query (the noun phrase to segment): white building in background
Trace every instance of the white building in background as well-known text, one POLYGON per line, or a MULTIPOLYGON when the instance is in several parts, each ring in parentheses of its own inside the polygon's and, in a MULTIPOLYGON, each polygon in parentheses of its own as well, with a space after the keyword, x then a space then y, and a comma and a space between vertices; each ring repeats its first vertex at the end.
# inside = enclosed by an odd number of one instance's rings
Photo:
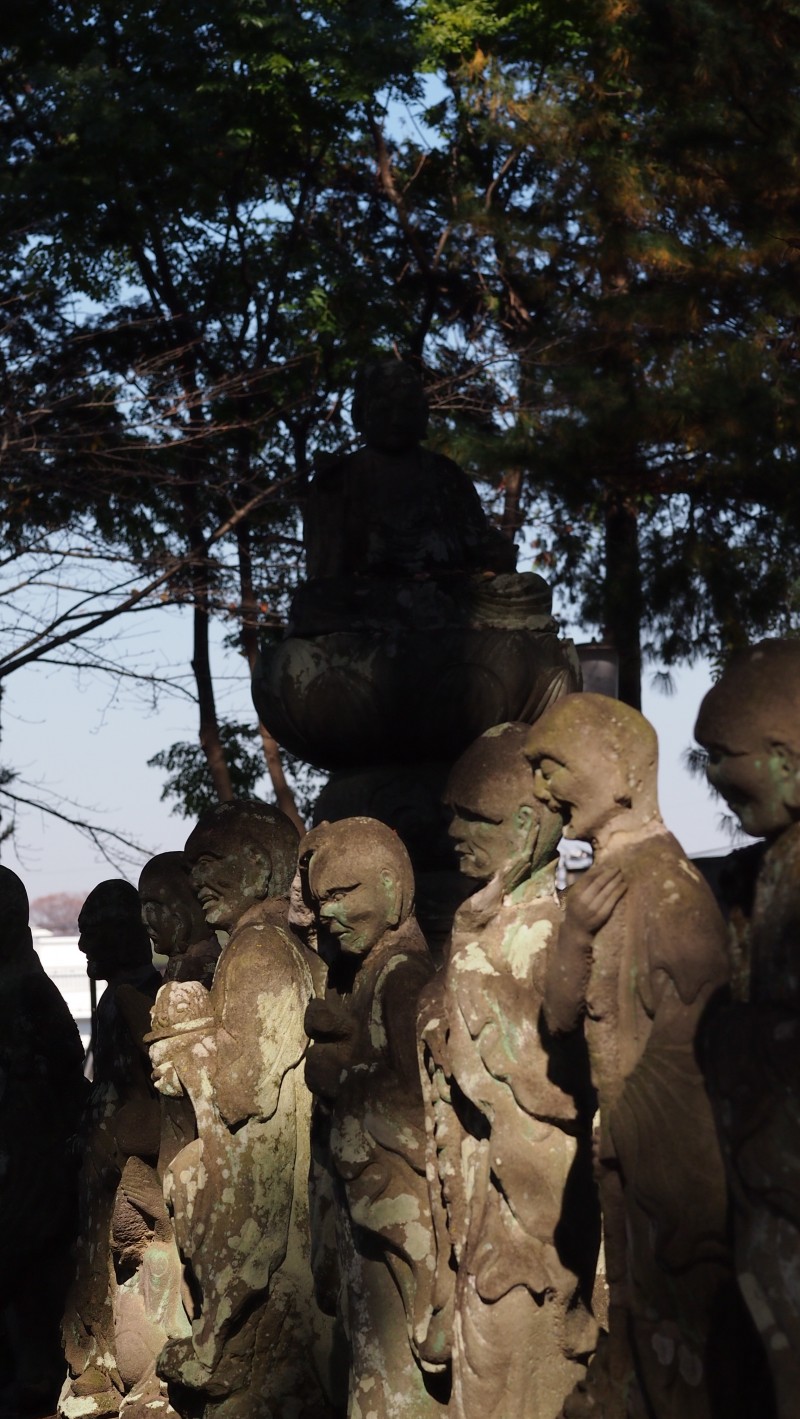
MULTIPOLYGON (((88 1047, 91 1025, 91 1007, 90 984, 86 970, 86 958, 79 949, 77 935, 67 936, 58 936, 44 929, 32 928, 33 945, 46 973, 61 992, 78 1027, 85 1051, 88 1047)), ((103 981, 99 986, 99 992, 106 987, 103 981)))

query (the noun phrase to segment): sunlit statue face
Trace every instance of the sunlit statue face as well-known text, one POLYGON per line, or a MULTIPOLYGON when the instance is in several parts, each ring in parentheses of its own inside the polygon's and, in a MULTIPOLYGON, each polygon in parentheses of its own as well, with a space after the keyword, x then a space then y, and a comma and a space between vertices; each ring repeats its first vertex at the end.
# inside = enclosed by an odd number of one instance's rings
POLYGON ((534 772, 534 792, 542 804, 562 817, 563 835, 567 839, 591 840, 620 810, 609 790, 608 778, 595 766, 583 765, 568 749, 562 750, 563 757, 555 757, 559 749, 555 746, 546 754, 533 756, 531 761, 534 772))
POLYGON ((500 875, 505 893, 510 891, 554 859, 561 828, 560 819, 536 801, 533 791, 533 776, 524 748, 531 727, 520 722, 500 724, 480 735, 458 759, 450 772, 443 800, 451 816, 449 832, 463 875, 484 882, 500 875))
POLYGON ((577 693, 566 696, 549 709, 531 729, 525 750, 534 774, 534 792, 539 801, 562 817, 564 838, 597 842, 620 830, 640 831, 647 825, 661 822, 658 810, 657 787, 658 746, 654 729, 638 710, 609 697, 591 693, 577 693))
POLYGON ((312 858, 309 870, 309 886, 319 924, 334 937, 342 954, 354 956, 365 956, 388 930, 397 923, 397 883, 390 869, 364 875, 364 880, 358 880, 358 876, 347 863, 338 862, 333 854, 319 853, 312 858))
POLYGON ((202 908, 206 921, 211 927, 230 932, 246 910, 268 894, 269 868, 265 856, 248 844, 237 845, 221 832, 217 834, 205 834, 203 839, 193 844, 191 837, 186 846, 186 854, 190 864, 191 882, 202 908))

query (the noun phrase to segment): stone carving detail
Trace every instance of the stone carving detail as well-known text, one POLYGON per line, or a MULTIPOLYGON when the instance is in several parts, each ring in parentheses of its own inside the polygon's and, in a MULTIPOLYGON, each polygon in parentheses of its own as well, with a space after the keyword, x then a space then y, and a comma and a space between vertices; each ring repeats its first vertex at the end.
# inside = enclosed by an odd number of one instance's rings
POLYGON ((305 1015, 310 1040, 305 1076, 315 1096, 315 1188, 318 1222, 334 1221, 335 1255, 318 1244, 315 1256, 316 1282, 331 1311, 336 1304, 337 1269, 344 1326, 351 1346, 351 1375, 348 1416, 419 1419, 442 1411, 435 1376, 446 1367, 434 1317, 435 1243, 426 1185, 423 1110, 416 1051, 416 1000, 434 968, 413 914, 414 882, 409 857, 396 835, 375 819, 353 818, 315 828, 303 841, 300 858, 305 897, 314 910, 319 948, 329 966, 325 998, 312 1001, 305 1015))
POLYGON ((308 1215, 310 1099, 301 1074, 306 1046, 303 1019, 320 963, 289 931, 286 899, 296 863, 297 833, 279 810, 252 801, 222 804, 203 816, 185 845, 193 882, 209 927, 229 933, 210 990, 194 980, 166 982, 156 999, 149 1042, 157 1086, 164 1096, 190 1099, 198 1136, 178 1151, 165 1168, 164 1189, 185 1274, 183 1291, 191 1323, 191 1335, 169 1341, 158 1362, 158 1374, 170 1384, 194 1392, 191 1411, 233 1419, 278 1419, 285 1414, 322 1416, 328 1412, 322 1389, 329 1363, 329 1326, 316 1307, 312 1293, 308 1215))
POLYGON ((3 935, 0 953, 0 1009, 3 1023, 0 1044, 0 1352, 4 1366, 0 1382, 0 1412, 14 1416, 52 1412, 64 1374, 59 1329, 70 1270, 69 1251, 76 1225, 76 1172, 70 1138, 76 1131, 84 1098, 83 1051, 78 1031, 56 986, 48 979, 34 950, 28 923, 28 899, 22 881, 6 867, 0 867, 0 917, 3 935))
POLYGON ((800 729, 800 644, 794 641, 766 641, 735 655, 701 705, 695 735, 708 754, 707 778, 729 804, 748 833, 766 839, 747 935, 751 961, 739 999, 710 1012, 700 1045, 733 1198, 735 1259, 739 1285, 764 1345, 780 1419, 796 1415, 800 1387, 800 729))
POLYGON ((117 1414, 127 1385, 118 1365, 115 1317, 118 1299, 125 1310, 111 1237, 120 1184, 130 1161, 146 1159, 154 1166, 159 1148, 159 1111, 141 1038, 149 1007, 162 980, 153 967, 149 936, 142 922, 140 900, 135 888, 121 879, 101 882, 88 896, 79 916, 80 946, 86 955, 88 975, 109 982, 97 1006, 95 1033, 90 1046, 93 1062, 93 1086, 81 1126, 80 1225, 76 1278, 67 1299, 63 1330, 69 1372, 59 1402, 59 1413, 70 1419, 117 1414), (139 1034, 121 1004, 118 993, 127 985, 145 1000, 144 1019, 139 1021, 139 1034))
POLYGON ((523 753, 529 726, 512 722, 487 731, 458 759, 445 791, 452 816, 450 831, 464 874, 482 886, 456 913, 447 965, 423 992, 419 1015, 434 1217, 441 1197, 446 1203, 448 1245, 439 1247, 439 1302, 445 1320, 451 1266, 457 1267, 452 1329, 453 1412, 460 1419, 522 1419, 530 1414, 553 1419, 583 1373, 597 1333, 590 1305, 600 1226, 591 1173, 591 1090, 582 1031, 553 1038, 542 1019, 546 955, 556 948, 563 913, 554 882, 562 819, 535 799, 531 769, 523 753))
POLYGON ((489 526, 472 482, 454 462, 421 446, 427 423, 426 398, 414 370, 397 360, 383 360, 366 367, 356 392, 352 417, 366 445, 318 471, 304 511, 308 580, 293 599, 289 639, 265 652, 252 684, 257 709, 282 744, 310 762, 329 769, 359 769, 371 765, 441 759, 448 762, 482 730, 505 718, 532 720, 559 695, 581 683, 572 645, 558 640, 548 585, 535 574, 516 574, 514 545, 489 526))
POLYGON ((537 797, 563 820, 565 837, 590 840, 595 852, 595 866, 570 889, 557 951, 549 957, 545 1004, 548 1024, 556 1032, 571 1030, 582 1015, 600 1107, 600 1128, 595 1142, 609 1294, 609 1341, 604 1366, 594 1365, 586 1393, 587 1413, 636 1414, 634 1368, 646 1398, 646 1409, 661 1419, 683 1419, 737 1411, 736 1402, 722 1412, 712 1406, 721 1357, 730 1344, 731 1275, 726 1242, 726 1200, 723 1170, 707 1096, 695 1055, 696 1030, 708 1002, 729 978, 724 925, 706 885, 661 822, 656 789, 657 742, 651 726, 637 711, 601 695, 570 695, 531 730, 528 746, 537 797))

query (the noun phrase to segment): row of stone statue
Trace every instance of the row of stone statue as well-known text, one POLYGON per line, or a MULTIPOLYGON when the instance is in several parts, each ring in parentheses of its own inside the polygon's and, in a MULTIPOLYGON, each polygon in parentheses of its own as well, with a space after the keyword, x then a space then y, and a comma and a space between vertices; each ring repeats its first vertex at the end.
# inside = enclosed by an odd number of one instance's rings
MULTIPOLYGON (((423 1419, 441 1413, 464 1419, 702 1419, 795 1414, 800 1393, 800 1053, 798 1032, 800 888, 800 643, 768 642, 737 657, 702 705, 697 734, 709 754, 709 775, 751 832, 767 839, 753 901, 738 878, 728 921, 658 815, 655 732, 637 711, 598 695, 572 694, 557 702, 535 725, 505 724, 485 732, 456 762, 446 792, 462 872, 480 885, 458 910, 445 963, 438 973, 414 917, 414 875, 400 838, 377 820, 356 817, 316 827, 301 841, 279 810, 253 801, 222 804, 203 816, 180 853, 153 858, 139 882, 144 918, 155 948, 170 957, 164 984, 152 968, 134 889, 104 882, 88 898, 79 921, 90 972, 110 982, 97 1010, 92 1091, 79 1126, 80 1240, 62 1334, 69 1368, 58 1409, 68 1419, 116 1414, 214 1419, 423 1419), (591 841, 595 865, 562 895, 555 885, 560 835, 591 841)), ((64 1219, 53 1202, 64 1164, 51 1161, 59 1128, 67 1132, 66 1069, 46 1090, 61 1089, 58 1126, 50 1123, 43 1090, 24 1104, 40 1110, 51 1163, 28 1167, 48 1224, 27 1221, 24 1178, 3 1206, 8 1275, 20 1271, 24 1228, 63 1269, 64 1219)))

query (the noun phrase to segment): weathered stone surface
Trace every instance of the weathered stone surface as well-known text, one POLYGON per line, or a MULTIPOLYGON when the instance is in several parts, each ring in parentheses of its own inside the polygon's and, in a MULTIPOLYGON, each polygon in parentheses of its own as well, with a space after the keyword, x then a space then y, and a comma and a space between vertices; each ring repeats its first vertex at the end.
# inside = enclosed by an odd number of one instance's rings
POLYGON ((528 725, 503 724, 481 736, 454 766, 445 792, 452 816, 450 831, 465 875, 484 886, 457 911, 446 967, 424 990, 420 1003, 421 1064, 426 1093, 430 1185, 435 1217, 437 1199, 446 1203, 446 1240, 440 1239, 437 1301, 443 1327, 450 1311, 453 1373, 452 1412, 462 1419, 554 1418, 585 1369, 597 1335, 590 1301, 600 1222, 592 1184, 590 1146, 592 1095, 582 1030, 552 1038, 542 1019, 546 955, 556 944, 563 913, 555 886, 556 849, 562 820, 536 800, 531 769, 523 753, 528 725), (455 1296, 449 1304, 446 1290, 455 1265, 455 1296))
POLYGON ((12 1419, 54 1408, 64 1374, 58 1330, 70 1273, 69 1251, 77 1224, 76 1169, 69 1142, 77 1127, 84 1096, 83 1051, 77 1029, 58 990, 47 977, 34 950, 28 925, 28 900, 22 881, 7 868, 0 866, 0 1009, 3 1025, 0 1046, 0 1351, 4 1363, 0 1382, 0 1413, 12 1419))
POLYGON ((701 705, 695 735, 708 754, 707 776, 738 816, 744 830, 766 840, 746 935, 750 962, 737 999, 710 1013, 701 1041, 702 1056, 723 1148, 734 1207, 735 1258, 739 1285, 762 1340, 773 1382, 780 1419, 796 1415, 800 1385, 800 738, 800 643, 768 640, 736 655, 701 705))
POLYGON ((162 980, 153 967, 150 940, 142 923, 140 901, 135 888, 120 879, 101 883, 89 894, 79 916, 80 946, 86 955, 88 975, 109 982, 98 1003, 95 1033, 92 1038, 93 1080, 91 1093, 81 1126, 80 1219, 76 1277, 67 1299, 63 1327, 64 1345, 69 1370, 59 1402, 59 1413, 69 1419, 117 1414, 126 1388, 116 1358, 115 1307, 120 1286, 110 1234, 119 1186, 129 1158, 144 1158, 155 1164, 159 1143, 159 1110, 141 1040, 118 1002, 117 991, 126 984, 151 1003, 162 980))
MULTIPOLYGON (((724 925, 707 887, 661 822, 656 793, 657 742, 652 728, 637 711, 599 695, 575 695, 556 706, 531 730, 528 745, 537 797, 563 819, 565 836, 592 841, 596 865, 570 889, 558 950, 549 960, 544 1011, 554 1031, 569 1029, 583 1016, 601 1114, 595 1143, 609 1292, 609 1344, 604 1353, 605 1374, 592 1376, 593 1414, 635 1414, 636 1373, 650 1411, 660 1419, 683 1419, 740 1411, 733 1391, 720 1410, 717 1386, 732 1380, 737 1360, 719 1361, 731 1345, 730 1312, 736 1306, 726 1234, 727 1203, 723 1169, 710 1108, 695 1054, 697 1026, 710 999, 727 983, 729 973, 724 925)), ((568 1412, 581 1412, 576 1398, 568 1412)))
POLYGON ((306 1013, 306 1028, 311 1040, 305 1076, 315 1096, 313 1193, 319 1230, 315 1258, 317 1286, 331 1310, 338 1303, 351 1349, 349 1419, 370 1415, 377 1419, 423 1419, 443 1411, 437 1388, 447 1361, 435 1339, 435 1239, 426 1184, 423 1109, 416 1054, 416 1000, 434 967, 413 915, 414 872, 398 837, 376 820, 355 818, 315 828, 302 842, 300 862, 306 897, 314 911, 319 949, 329 966, 324 999, 312 1002, 306 1013))
POLYGON ((170 981, 158 993, 149 1039, 157 1086, 166 1097, 187 1096, 193 1108, 198 1136, 177 1152, 165 1169, 164 1189, 185 1273, 184 1300, 190 1308, 191 1335, 168 1342, 158 1362, 158 1373, 171 1386, 194 1391, 193 1410, 235 1419, 279 1419, 282 1415, 322 1416, 328 1412, 324 1390, 330 1358, 330 1328, 312 1296, 308 1215, 310 1100, 301 1072, 307 1042, 302 1023, 319 963, 288 929, 286 900, 295 866, 297 833, 281 812, 257 802, 221 804, 203 817, 185 845, 194 884, 210 927, 230 933, 209 991, 196 981, 170 981))

